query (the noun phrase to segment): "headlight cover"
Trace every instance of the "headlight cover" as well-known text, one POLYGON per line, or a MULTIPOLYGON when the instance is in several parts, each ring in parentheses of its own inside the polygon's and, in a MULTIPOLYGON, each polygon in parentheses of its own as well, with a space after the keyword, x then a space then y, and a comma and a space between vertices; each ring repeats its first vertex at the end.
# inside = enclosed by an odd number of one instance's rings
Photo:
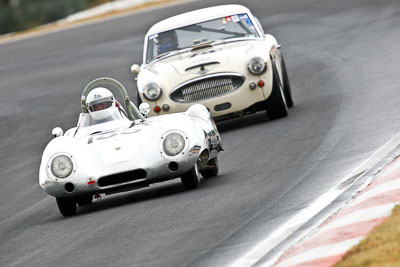
POLYGON ((145 98, 151 101, 155 101, 156 100, 160 97, 162 92, 161 87, 158 83, 154 82, 150 82, 144 86, 144 90, 143 91, 145 98))
POLYGON ((248 69, 251 73, 255 75, 259 75, 263 74, 266 70, 267 69, 267 65, 263 58, 262 58, 258 56, 251 58, 248 62, 248 69))
POLYGON ((185 142, 184 138, 181 134, 177 133, 170 133, 172 134, 168 134, 164 139, 163 144, 163 149, 165 153, 169 156, 174 156, 178 154, 183 150, 185 146, 185 142))
POLYGON ((63 155, 61 155, 54 158, 51 163, 51 171, 54 176, 58 178, 65 178, 69 176, 72 173, 73 169, 73 163, 71 159, 67 156, 63 155))

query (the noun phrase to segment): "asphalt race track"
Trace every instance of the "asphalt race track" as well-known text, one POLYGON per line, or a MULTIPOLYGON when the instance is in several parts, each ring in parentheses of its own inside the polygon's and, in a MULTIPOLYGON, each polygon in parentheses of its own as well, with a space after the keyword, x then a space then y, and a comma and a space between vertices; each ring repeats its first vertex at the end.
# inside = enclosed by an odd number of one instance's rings
POLYGON ((344 0, 340 1, 318 0, 282 0, 234 1, 248 6, 260 20, 266 32, 273 34, 282 45, 291 83, 295 104, 287 118, 269 122, 262 113, 221 123, 220 127, 225 151, 220 154, 220 176, 202 181, 200 188, 192 191, 184 191, 179 179, 140 190, 108 196, 88 207, 80 208, 76 216, 65 218, 59 213, 54 198, 47 195, 38 185, 38 173, 42 151, 51 138, 51 129, 60 125, 64 130, 76 124, 80 108, 80 95, 84 86, 94 78, 105 76, 116 78, 129 88, 132 97, 136 91, 129 69, 132 63, 140 63, 144 36, 148 28, 158 20, 193 9, 232 2, 205 0, 170 7, 0 45, 0 266, 227 266, 288 220, 295 212, 306 206, 337 183, 400 130, 400 2, 395 0, 344 0))

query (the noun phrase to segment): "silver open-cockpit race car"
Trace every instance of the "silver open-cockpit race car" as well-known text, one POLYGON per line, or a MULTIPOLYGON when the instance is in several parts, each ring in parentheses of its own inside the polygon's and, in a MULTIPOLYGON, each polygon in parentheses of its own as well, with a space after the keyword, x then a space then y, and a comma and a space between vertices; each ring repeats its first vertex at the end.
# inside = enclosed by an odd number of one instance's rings
POLYGON ((216 176, 218 172, 217 153, 222 150, 220 135, 208 111, 203 105, 198 104, 191 106, 186 112, 146 118, 150 108, 145 102, 139 107, 140 111, 130 100, 126 90, 122 84, 112 78, 99 78, 89 83, 83 91, 81 101, 82 108, 77 125, 64 133, 62 129, 58 127, 54 128, 52 133, 56 137, 51 140, 44 150, 39 171, 39 184, 49 194, 55 197, 61 214, 65 216, 75 215, 78 206, 91 204, 94 196, 98 196, 103 193, 108 194, 131 190, 148 186, 153 183, 179 178, 186 189, 192 189, 199 186, 200 175, 206 178, 216 176), (101 84, 112 85, 119 89, 122 95, 126 110, 115 100, 112 93, 108 89, 97 86, 101 84))

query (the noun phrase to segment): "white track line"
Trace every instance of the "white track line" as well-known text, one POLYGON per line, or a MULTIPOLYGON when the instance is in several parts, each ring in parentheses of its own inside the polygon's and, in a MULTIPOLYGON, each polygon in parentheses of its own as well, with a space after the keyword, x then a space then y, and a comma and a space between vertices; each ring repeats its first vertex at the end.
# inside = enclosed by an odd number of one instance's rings
POLYGON ((396 203, 391 203, 389 204, 381 205, 355 211, 351 213, 332 221, 328 224, 321 228, 321 232, 322 232, 349 225, 365 221, 368 221, 388 216, 391 214, 392 210, 396 203))
MULTIPOLYGON (((353 225, 357 223, 366 222, 376 219, 383 218, 390 216, 395 205, 397 204, 393 200, 393 203, 375 206, 353 211, 352 212, 334 219, 327 224, 321 227, 312 237, 321 236, 325 233, 335 229, 353 225)), ((351 238, 338 242, 315 247, 289 257, 278 263, 276 266, 294 266, 298 264, 317 260, 332 256, 343 254, 350 248, 359 242, 354 243, 354 241, 363 239, 365 237, 359 237, 357 238, 351 238)), ((375 196, 394 189, 390 186, 386 186, 391 183, 389 182, 380 186, 381 188, 377 187, 370 191, 368 191, 370 198, 375 196), (376 189, 381 189, 377 193, 376 189)), ((353 206, 351 204, 347 207, 353 206)), ((369 198, 363 198, 364 200, 369 198)))
POLYGON ((251 266, 261 259, 261 258, 276 246, 301 227, 305 223, 317 214, 339 196, 342 192, 342 190, 331 190, 321 196, 312 204, 298 213, 285 223, 277 230, 270 235, 242 257, 237 260, 232 266, 251 266))
MULTIPOLYGON (((280 227, 260 242, 254 247, 231 264, 231 266, 238 267, 251 266, 255 264, 260 260, 275 247, 278 245, 292 234, 331 203, 340 195, 350 187, 357 179, 350 184, 340 189, 337 189, 339 185, 358 174, 363 173, 377 164, 400 143, 400 132, 381 147, 371 156, 333 188, 326 193, 317 198, 310 206, 300 211, 280 227)), ((270 266, 287 250, 283 250, 275 255, 272 259, 265 263, 265 266, 270 266)), ((304 231, 304 233, 290 244, 286 249, 298 241, 313 229, 308 229, 308 231, 304 231)), ((328 215, 325 219, 329 217, 328 215)))
POLYGON ((390 181, 375 187, 375 188, 366 192, 362 194, 353 201, 349 207, 362 203, 370 198, 374 197, 374 196, 388 192, 393 190, 400 189, 400 179, 395 179, 397 180, 390 181))

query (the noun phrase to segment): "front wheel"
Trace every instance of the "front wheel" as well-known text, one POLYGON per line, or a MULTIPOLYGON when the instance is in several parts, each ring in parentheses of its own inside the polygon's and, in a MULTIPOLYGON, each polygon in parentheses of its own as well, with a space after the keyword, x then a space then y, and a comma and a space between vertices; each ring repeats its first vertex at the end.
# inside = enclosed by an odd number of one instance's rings
POLYGON ((87 195, 89 196, 85 196, 77 198, 77 203, 79 206, 83 206, 91 204, 93 200, 93 196, 91 195, 87 195))
POLYGON ((282 65, 283 85, 283 89, 287 105, 289 108, 293 107, 293 101, 291 92, 291 88, 289 80, 285 63, 283 56, 282 54, 282 59, 281 63, 282 65))
POLYGON ((75 198, 67 197, 69 198, 56 198, 57 205, 61 214, 65 217, 75 215, 77 210, 77 203, 75 198))
POLYGON ((200 183, 200 178, 197 164, 196 162, 195 166, 186 173, 181 176, 181 181, 183 186, 187 189, 193 189, 198 188, 200 183))
POLYGON ((271 94, 266 101, 266 109, 268 117, 272 120, 285 117, 288 115, 288 108, 282 87, 280 81, 279 75, 274 62, 272 60, 273 82, 272 90, 271 94))
POLYGON ((136 97, 137 103, 137 107, 139 107, 139 106, 142 102, 139 92, 137 92, 136 97))
POLYGON ((216 157, 207 162, 204 169, 200 171, 201 175, 205 178, 209 178, 217 176, 219 169, 218 158, 216 157))

